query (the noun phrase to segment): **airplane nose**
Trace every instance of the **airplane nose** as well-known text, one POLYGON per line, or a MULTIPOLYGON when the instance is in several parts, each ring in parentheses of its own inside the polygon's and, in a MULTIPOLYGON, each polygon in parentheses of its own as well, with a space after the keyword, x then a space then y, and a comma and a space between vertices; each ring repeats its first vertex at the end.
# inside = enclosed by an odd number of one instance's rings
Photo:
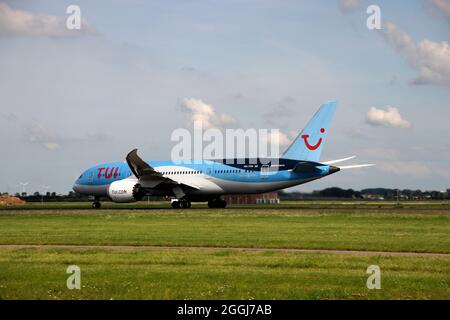
POLYGON ((72 188, 75 192, 78 192, 79 189, 77 184, 75 183, 72 188))

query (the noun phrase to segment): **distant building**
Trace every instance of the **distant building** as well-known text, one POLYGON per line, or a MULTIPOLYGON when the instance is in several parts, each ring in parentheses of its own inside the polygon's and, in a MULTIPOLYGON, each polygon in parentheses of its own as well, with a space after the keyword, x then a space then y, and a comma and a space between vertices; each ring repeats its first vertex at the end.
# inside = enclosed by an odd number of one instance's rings
POLYGON ((231 204, 278 204, 280 201, 278 197, 278 193, 276 192, 269 192, 271 193, 255 194, 244 194, 228 195, 224 196, 224 200, 230 205, 231 204))
POLYGON ((372 200, 385 200, 384 196, 375 194, 363 194, 362 197, 363 199, 372 200))

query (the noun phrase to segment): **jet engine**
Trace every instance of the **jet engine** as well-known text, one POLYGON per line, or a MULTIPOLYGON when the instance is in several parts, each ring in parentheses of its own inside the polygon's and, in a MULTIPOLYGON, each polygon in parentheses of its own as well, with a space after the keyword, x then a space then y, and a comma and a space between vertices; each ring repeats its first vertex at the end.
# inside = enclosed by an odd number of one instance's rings
POLYGON ((126 179, 117 181, 111 183, 108 189, 108 195, 110 199, 114 202, 125 203, 129 202, 133 202, 141 200, 145 193, 137 182, 136 180, 131 180, 126 179))

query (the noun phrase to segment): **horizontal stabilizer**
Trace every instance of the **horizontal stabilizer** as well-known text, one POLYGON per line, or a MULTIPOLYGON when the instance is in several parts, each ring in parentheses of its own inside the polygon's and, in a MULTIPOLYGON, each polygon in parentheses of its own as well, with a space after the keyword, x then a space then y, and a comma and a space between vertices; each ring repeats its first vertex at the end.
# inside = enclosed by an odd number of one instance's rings
POLYGON ((350 160, 356 158, 356 156, 352 156, 345 158, 341 159, 333 160, 325 162, 322 163, 328 165, 342 162, 350 160))
POLYGON ((358 165, 354 165, 342 166, 338 167, 343 170, 348 169, 359 168, 366 167, 375 166, 375 164, 362 164, 358 165))

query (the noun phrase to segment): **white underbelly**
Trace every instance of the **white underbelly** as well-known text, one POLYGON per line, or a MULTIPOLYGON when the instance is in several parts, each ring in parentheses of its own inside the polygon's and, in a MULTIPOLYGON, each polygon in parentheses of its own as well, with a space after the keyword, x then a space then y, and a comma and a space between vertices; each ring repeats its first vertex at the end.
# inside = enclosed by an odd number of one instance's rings
POLYGON ((208 185, 206 185, 202 188, 198 190, 192 191, 193 194, 212 194, 216 193, 227 194, 239 194, 262 193, 286 188, 301 184, 315 179, 291 180, 271 182, 253 182, 233 181, 214 178, 209 178, 208 185))

